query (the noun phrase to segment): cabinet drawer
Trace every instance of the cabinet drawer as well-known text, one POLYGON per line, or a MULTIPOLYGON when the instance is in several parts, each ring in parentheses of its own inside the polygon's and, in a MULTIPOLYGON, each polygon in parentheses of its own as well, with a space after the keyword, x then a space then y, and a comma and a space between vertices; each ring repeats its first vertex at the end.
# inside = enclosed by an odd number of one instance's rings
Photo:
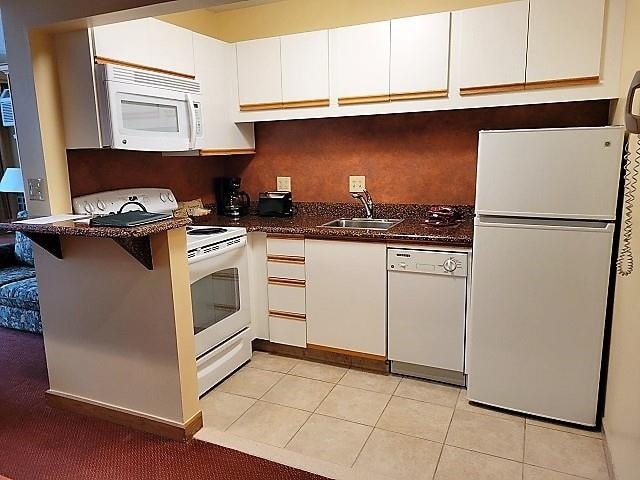
POLYGON ((287 238, 267 236, 267 255, 275 255, 293 257, 304 257, 304 238, 287 238))
POLYGON ((282 312, 286 312, 304 314, 306 310, 306 306, 304 281, 299 284, 289 283, 290 281, 270 278, 268 286, 269 306, 269 310, 282 312))
POLYGON ((305 280, 305 270, 304 259, 300 257, 284 257, 268 256, 268 276, 283 279, 290 279, 305 280))
POLYGON ((272 342, 306 348, 306 322, 301 319, 293 319, 270 315, 269 320, 270 341, 272 342))

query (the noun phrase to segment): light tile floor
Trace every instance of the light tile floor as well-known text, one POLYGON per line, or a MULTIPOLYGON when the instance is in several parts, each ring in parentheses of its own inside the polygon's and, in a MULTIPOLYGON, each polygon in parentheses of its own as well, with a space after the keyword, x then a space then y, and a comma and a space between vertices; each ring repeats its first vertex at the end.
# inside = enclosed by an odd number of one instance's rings
POLYGON ((609 480, 601 434, 567 427, 471 405, 467 402, 465 391, 458 388, 399 376, 387 376, 272 355, 254 351, 253 360, 200 400, 205 426, 195 437, 333 478, 353 479, 446 480, 472 479, 531 480, 609 480))

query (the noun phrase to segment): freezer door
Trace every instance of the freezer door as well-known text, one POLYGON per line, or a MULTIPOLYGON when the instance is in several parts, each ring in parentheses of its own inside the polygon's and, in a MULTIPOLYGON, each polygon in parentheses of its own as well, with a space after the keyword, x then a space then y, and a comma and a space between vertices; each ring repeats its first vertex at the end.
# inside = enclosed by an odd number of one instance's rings
POLYGON ((490 222, 476 221, 468 336, 468 395, 470 400, 527 413, 587 425, 595 424, 613 230, 613 224, 586 225, 576 222, 566 225, 545 222, 510 224, 495 219, 490 222))
POLYGON ((480 214, 525 217, 612 220, 615 216, 619 177, 622 160, 623 127, 602 127, 596 128, 544 129, 538 130, 480 131, 479 140, 476 203, 476 212, 480 214))

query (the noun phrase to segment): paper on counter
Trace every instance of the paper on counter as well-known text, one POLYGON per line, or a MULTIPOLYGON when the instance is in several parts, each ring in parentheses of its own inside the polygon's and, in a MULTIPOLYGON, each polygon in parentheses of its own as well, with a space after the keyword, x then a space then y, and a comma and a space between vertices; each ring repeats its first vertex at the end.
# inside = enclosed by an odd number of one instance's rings
POLYGON ((20 220, 13 223, 34 224, 49 224, 59 222, 72 220, 73 221, 81 220, 91 218, 92 215, 82 214, 60 214, 56 215, 44 217, 40 217, 26 220, 20 220))

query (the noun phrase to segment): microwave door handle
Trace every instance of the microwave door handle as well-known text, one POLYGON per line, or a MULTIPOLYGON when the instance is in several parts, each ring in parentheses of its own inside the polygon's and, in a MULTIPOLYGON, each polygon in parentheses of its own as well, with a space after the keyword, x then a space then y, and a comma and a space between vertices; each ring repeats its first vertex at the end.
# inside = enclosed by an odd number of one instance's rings
POLYGON ((191 94, 187 93, 185 95, 186 99, 189 117, 189 150, 195 150, 196 134, 196 114, 193 100, 191 94))

